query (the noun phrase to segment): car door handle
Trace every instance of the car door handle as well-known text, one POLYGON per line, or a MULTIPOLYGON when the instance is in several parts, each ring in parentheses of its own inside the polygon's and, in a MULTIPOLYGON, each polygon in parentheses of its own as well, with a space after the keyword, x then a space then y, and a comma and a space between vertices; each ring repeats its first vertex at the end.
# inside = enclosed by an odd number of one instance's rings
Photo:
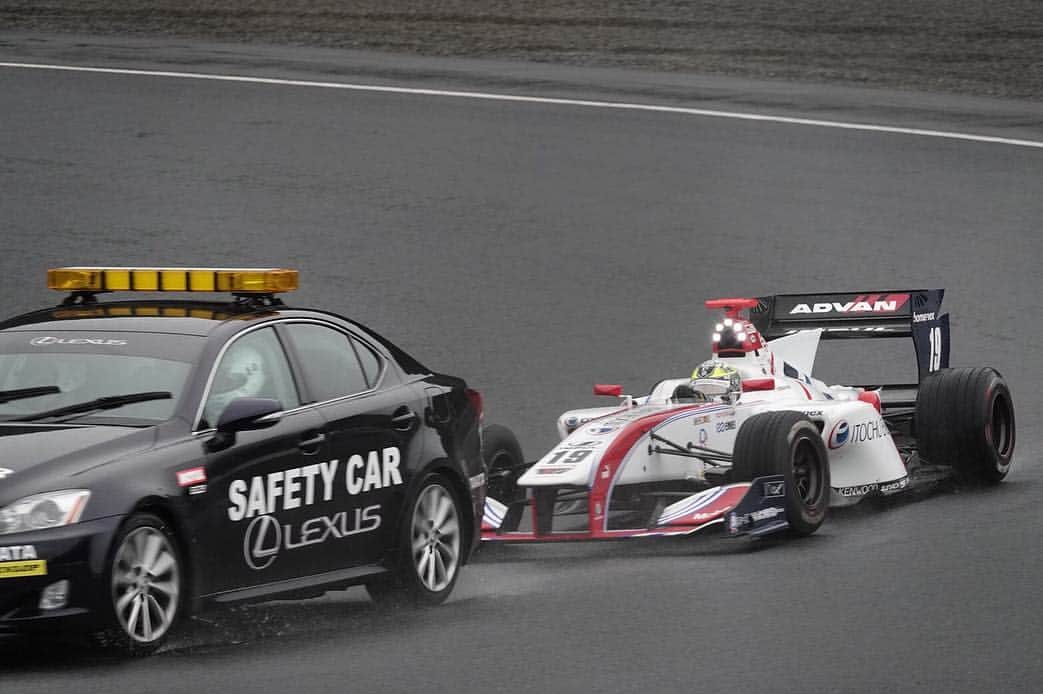
POLYGON ((407 431, 413 427, 418 417, 417 413, 404 406, 394 412, 391 418, 391 423, 396 430, 407 431))
POLYGON ((319 448, 327 439, 327 437, 325 433, 320 432, 310 438, 304 439, 301 440, 298 445, 299 449, 306 455, 311 455, 317 453, 319 448))

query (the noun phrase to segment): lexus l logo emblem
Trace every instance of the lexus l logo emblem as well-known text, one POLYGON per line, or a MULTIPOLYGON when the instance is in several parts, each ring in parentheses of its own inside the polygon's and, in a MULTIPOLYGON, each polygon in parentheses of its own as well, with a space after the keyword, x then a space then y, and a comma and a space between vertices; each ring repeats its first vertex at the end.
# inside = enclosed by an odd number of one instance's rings
POLYGON ((243 546, 245 562, 254 570, 262 570, 268 568, 275 561, 282 543, 282 528, 272 515, 263 515, 254 519, 247 528, 244 538, 243 546))

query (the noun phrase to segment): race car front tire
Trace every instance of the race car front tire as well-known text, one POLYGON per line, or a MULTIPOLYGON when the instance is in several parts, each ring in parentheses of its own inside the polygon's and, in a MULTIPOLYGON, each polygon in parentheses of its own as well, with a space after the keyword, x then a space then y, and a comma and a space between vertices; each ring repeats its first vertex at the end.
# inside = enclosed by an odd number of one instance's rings
POLYGON ((830 497, 830 480, 828 454, 820 432, 814 423, 801 413, 790 411, 775 411, 753 415, 744 422, 737 435, 733 452, 732 477, 734 481, 750 481, 762 476, 783 475, 785 482, 785 509, 790 532, 803 537, 814 533, 825 519, 830 497))
POLYGON ((1011 465, 1016 436, 1014 409, 1009 388, 1000 373, 989 367, 943 369, 929 374, 922 379, 918 391, 916 410, 916 432, 919 455, 924 462, 931 464, 951 465, 961 481, 989 485, 999 483, 1007 474, 1011 465))

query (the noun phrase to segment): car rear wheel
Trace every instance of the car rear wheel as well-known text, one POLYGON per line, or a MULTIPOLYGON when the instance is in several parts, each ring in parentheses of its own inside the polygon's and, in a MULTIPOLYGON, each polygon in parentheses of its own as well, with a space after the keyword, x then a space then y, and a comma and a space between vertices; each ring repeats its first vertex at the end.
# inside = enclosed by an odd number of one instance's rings
POLYGON ((738 432, 733 452, 733 481, 748 481, 768 475, 783 475, 785 482, 785 508, 790 531, 794 534, 804 536, 814 533, 825 519, 831 491, 827 450, 818 429, 813 422, 801 413, 789 411, 777 411, 758 414, 747 419, 738 432))
POLYGON ((516 530, 520 521, 524 507, 515 503, 524 500, 524 491, 518 489, 517 480, 527 467, 524 460, 521 447, 513 433, 507 427, 493 424, 485 427, 482 433, 482 455, 487 471, 487 496, 507 505, 508 509, 500 528, 503 532, 516 530))
POLYGON ((179 618, 184 600, 184 575, 180 554, 172 532, 162 519, 152 514, 143 513, 132 516, 117 535, 108 572, 108 593, 112 627, 98 635, 98 641, 106 648, 129 655, 148 655, 160 647, 179 618))
POLYGON ((504 503, 511 503, 518 494, 517 481, 525 466, 521 447, 515 436, 507 427, 493 424, 483 428, 482 456, 488 471, 488 495, 504 503))
POLYGON ((464 556, 464 524, 459 502, 448 480, 440 474, 430 474, 424 480, 417 494, 409 505, 409 511, 400 530, 400 542, 396 564, 390 577, 384 580, 368 584, 367 589, 374 601, 383 605, 436 605, 446 600, 454 587, 464 556))
POLYGON ((1007 475, 1012 461, 1016 435, 1014 410, 1010 391, 1003 377, 994 369, 987 367, 943 369, 925 376, 919 386, 916 409, 916 432, 919 455, 924 461, 931 464, 951 465, 961 480, 974 483, 997 484, 1007 475))

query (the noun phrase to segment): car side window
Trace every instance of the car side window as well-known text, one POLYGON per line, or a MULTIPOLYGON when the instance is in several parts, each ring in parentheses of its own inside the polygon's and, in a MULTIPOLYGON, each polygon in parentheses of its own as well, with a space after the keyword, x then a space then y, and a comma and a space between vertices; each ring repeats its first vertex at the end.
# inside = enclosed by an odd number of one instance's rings
POLYGON ((352 346, 351 338, 344 333, 322 325, 307 323, 294 323, 286 326, 286 330, 300 363, 311 401, 323 401, 355 394, 365 391, 370 387, 364 371, 352 346))
POLYGON ((375 352, 367 345, 360 340, 353 337, 352 340, 366 377, 369 387, 375 387, 380 374, 382 362, 375 352))
POLYGON ((235 340, 224 353, 215 371, 203 411, 202 428, 210 428, 216 426, 221 414, 232 400, 242 397, 271 398, 279 401, 284 409, 290 409, 301 404, 284 351, 273 329, 265 328, 247 334, 235 340))

